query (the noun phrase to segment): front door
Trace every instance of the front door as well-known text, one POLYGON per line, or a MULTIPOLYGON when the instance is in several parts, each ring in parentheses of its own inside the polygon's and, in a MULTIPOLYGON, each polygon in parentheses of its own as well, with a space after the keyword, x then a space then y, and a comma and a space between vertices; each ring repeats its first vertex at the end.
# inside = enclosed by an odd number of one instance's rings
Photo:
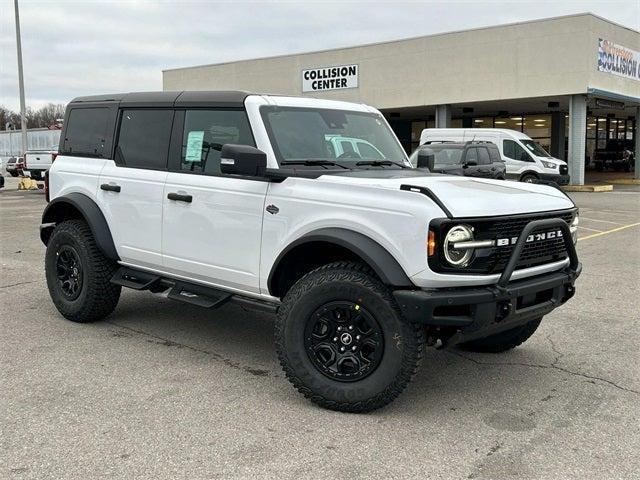
POLYGON ((170 138, 174 111, 163 109, 125 109, 120 113, 119 132, 116 148, 115 160, 107 161, 101 172, 97 196, 99 205, 107 221, 118 252, 123 262, 135 266, 159 269, 162 264, 161 245, 162 233, 162 199, 166 177, 167 154, 170 138))
POLYGON ((255 145, 245 111, 234 109, 209 109, 205 110, 188 110, 178 113, 176 125, 182 140, 170 159, 170 170, 164 187, 163 200, 163 258, 165 269, 168 273, 191 280, 228 288, 259 293, 259 267, 262 226, 268 182, 262 180, 222 175, 220 171, 220 149, 225 143, 255 145))

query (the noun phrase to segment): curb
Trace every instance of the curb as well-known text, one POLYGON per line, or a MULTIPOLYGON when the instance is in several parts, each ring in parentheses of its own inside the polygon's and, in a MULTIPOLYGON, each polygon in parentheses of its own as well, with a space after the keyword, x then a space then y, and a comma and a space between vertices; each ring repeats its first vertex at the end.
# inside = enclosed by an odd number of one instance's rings
POLYGON ((608 192, 613 191, 613 184, 602 184, 600 185, 569 185, 560 187, 562 190, 568 192, 608 192))
POLYGON ((621 179, 616 179, 608 180, 608 182, 615 185, 615 184, 620 185, 640 185, 640 179, 628 178, 619 178, 621 179))

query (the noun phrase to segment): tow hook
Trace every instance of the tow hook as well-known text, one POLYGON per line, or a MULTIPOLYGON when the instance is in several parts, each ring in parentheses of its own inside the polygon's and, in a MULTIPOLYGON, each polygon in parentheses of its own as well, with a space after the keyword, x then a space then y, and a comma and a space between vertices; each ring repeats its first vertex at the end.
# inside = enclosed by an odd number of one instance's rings
POLYGON ((575 293, 575 287, 572 285, 567 285, 565 288, 565 294, 562 300, 562 304, 563 303, 567 301, 573 297, 575 293))
POLYGON ((510 315, 513 309, 513 306, 511 302, 507 300, 507 301, 498 302, 497 307, 495 321, 499 322, 503 320, 510 315))

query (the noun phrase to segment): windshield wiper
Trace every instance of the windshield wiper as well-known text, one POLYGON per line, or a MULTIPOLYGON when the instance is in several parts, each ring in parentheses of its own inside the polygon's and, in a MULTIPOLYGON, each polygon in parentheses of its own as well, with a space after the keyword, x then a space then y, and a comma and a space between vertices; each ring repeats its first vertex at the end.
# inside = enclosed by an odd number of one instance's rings
POLYGON ((356 162, 356 166, 389 166, 393 165, 398 166, 402 168, 409 168, 405 164, 389 160, 367 160, 363 161, 356 162))
POLYGON ((337 166, 344 169, 351 169, 346 166, 339 163, 327 160, 313 159, 302 159, 300 160, 284 160, 280 162, 280 165, 294 165, 317 166, 324 166, 322 167, 331 166, 337 166))

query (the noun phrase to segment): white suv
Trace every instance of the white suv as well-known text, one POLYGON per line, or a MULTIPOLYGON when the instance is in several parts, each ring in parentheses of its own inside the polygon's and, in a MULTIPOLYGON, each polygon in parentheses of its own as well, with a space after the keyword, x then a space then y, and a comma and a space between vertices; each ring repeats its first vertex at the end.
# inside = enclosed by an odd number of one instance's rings
MULTIPOLYGON (((41 238, 47 246, 45 265, 50 296, 62 315, 75 322, 100 320, 115 310, 122 287, 168 293, 169 298, 209 308, 233 302, 277 313, 275 338, 280 361, 290 381, 307 397, 326 408, 355 412, 369 411, 389 403, 404 389, 416 371, 425 345, 457 344, 475 351, 501 352, 519 345, 534 333, 543 316, 571 298, 580 268, 574 245, 578 209, 560 190, 548 186, 439 175, 411 167, 404 151, 380 112, 368 106, 325 100, 257 95, 240 92, 158 92, 76 98, 68 105, 58 155, 46 182, 50 201, 43 215, 41 238), (363 149, 336 152, 327 138, 359 139, 374 147, 375 158, 363 157, 363 149)), ((431 159, 418 158, 421 166, 431 159)))

